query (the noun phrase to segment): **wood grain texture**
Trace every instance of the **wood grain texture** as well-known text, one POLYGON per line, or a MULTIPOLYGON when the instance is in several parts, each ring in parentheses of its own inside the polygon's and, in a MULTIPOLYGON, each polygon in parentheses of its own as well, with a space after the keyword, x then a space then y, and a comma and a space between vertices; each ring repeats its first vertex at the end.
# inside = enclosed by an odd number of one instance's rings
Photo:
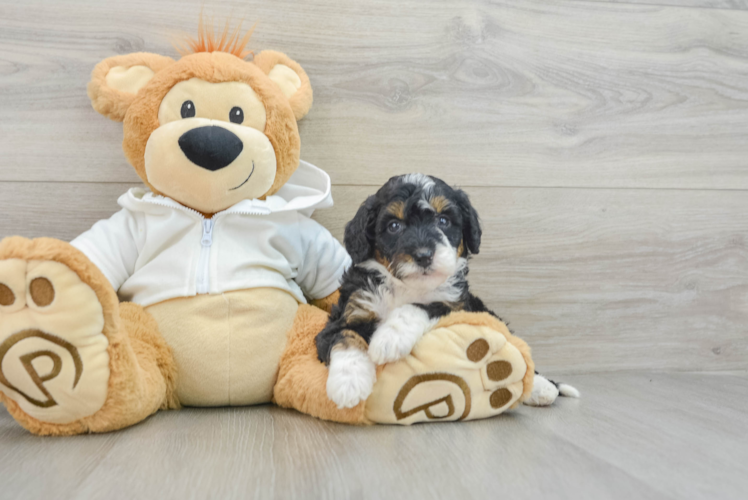
POLYGON ((121 208, 117 203, 118 198, 131 187, 142 186, 142 183, 71 183, 49 182, 0 182, 0 205, 3 215, 0 219, 0 238, 15 235, 33 238, 47 236, 69 241, 88 229, 99 220, 108 218, 121 208))
MULTIPOLYGON (((622 190, 519 188, 467 188, 482 218, 484 237, 480 254, 472 260, 470 280, 474 290, 533 347, 535 360, 540 368, 577 372, 640 369, 675 370, 715 370, 748 369, 748 216, 748 195, 739 191, 622 190)), ((116 200, 129 184, 0 183, 0 197, 7 207, 25 206, 24 211, 9 210, 0 223, 0 235, 51 236, 69 240, 118 209, 116 200)), ((375 191, 374 187, 335 186, 336 207, 318 212, 314 217, 342 240, 343 228, 363 200, 375 191)))
POLYGON ((600 2, 611 3, 634 4, 680 7, 692 8, 709 9, 744 10, 748 10, 748 0, 578 0, 585 2, 600 2))
MULTIPOLYGON (((554 0, 514 1, 445 0, 426 2, 417 0, 291 1, 241 0, 206 6, 206 13, 221 19, 231 16, 260 21, 250 48, 283 50, 301 62, 311 76, 315 92, 315 107, 302 124, 303 157, 327 169, 337 184, 378 185, 393 174, 420 171, 450 177, 464 185, 533 186, 748 188, 748 16, 748 12, 554 0)), ((0 159, 0 180, 133 182, 137 179, 120 152, 121 127, 94 114, 84 92, 89 73, 97 61, 114 54, 143 50, 175 55, 168 36, 181 32, 194 33, 202 0, 109 2, 36 0, 21 2, 0 2, 0 159)))
POLYGON ((748 486, 748 428, 744 415, 748 409, 748 374, 587 374, 567 379, 583 391, 582 400, 561 399, 555 407, 541 409, 524 407, 493 419, 473 422, 419 425, 408 428, 383 426, 360 428, 328 423, 274 407, 195 409, 161 413, 135 427, 113 434, 58 438, 37 438, 26 433, 4 411, 0 411, 0 468, 3 478, 0 499, 98 498, 221 498, 348 499, 411 498, 415 500, 428 498, 689 499, 742 499, 748 486))

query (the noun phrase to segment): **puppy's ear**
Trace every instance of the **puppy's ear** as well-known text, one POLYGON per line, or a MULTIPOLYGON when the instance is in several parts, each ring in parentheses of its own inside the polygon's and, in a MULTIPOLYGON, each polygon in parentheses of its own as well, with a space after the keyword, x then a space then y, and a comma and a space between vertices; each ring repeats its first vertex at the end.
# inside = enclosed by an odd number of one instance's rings
POLYGON ((463 221, 463 239, 470 253, 478 254, 481 242, 482 232, 479 219, 478 214, 472 205, 467 194, 461 190, 457 190, 457 197, 463 221))
POLYGON ((346 225, 344 237, 344 243, 347 251, 351 257, 354 266, 372 257, 374 253, 375 225, 378 212, 378 203, 375 195, 372 195, 361 205, 353 219, 346 225))

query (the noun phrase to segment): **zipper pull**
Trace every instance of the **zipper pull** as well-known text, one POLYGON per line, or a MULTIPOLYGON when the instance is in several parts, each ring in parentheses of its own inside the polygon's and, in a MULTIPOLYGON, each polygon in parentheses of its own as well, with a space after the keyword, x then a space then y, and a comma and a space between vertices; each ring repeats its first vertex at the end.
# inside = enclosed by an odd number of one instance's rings
POLYGON ((212 246, 212 232, 214 223, 213 219, 203 220, 203 233, 201 241, 202 246, 207 247, 212 246))

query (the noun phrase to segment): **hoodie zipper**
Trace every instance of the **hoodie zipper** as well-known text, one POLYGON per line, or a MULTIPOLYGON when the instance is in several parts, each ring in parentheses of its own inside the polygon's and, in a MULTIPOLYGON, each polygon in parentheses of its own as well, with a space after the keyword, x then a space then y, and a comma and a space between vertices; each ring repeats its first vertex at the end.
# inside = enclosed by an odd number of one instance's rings
POLYGON ((210 287, 210 259, 211 249, 213 242, 213 232, 216 220, 221 216, 230 214, 251 215, 268 215, 272 212, 268 210, 229 210, 215 214, 211 219, 207 219, 199 212, 193 209, 186 207, 175 202, 174 204, 152 198, 152 199, 141 201, 180 210, 195 215, 200 219, 202 227, 200 256, 198 262, 196 276, 196 294, 205 294, 209 293, 210 287))
POLYGON ((202 222, 203 231, 201 241, 201 251, 197 270, 196 289, 196 294, 204 294, 209 293, 210 283, 210 253, 213 240, 213 236, 214 220, 205 218, 202 222))

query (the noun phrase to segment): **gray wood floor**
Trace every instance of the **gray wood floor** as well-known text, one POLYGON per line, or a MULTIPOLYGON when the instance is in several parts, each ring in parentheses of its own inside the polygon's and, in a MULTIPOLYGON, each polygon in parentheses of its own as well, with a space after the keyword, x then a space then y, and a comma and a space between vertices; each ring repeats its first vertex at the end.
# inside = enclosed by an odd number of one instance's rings
POLYGON ((748 470, 748 374, 609 373, 581 375, 568 379, 583 390, 583 400, 563 399, 556 406, 542 409, 525 407, 487 421, 420 425, 408 428, 382 426, 358 428, 324 422, 271 406, 249 408, 190 410, 162 413, 133 428, 118 433, 69 438, 41 439, 28 435, 6 415, 0 415, 0 468, 2 480, 0 498, 16 499, 111 498, 290 498, 435 498, 704 499, 745 499, 748 470))
POLYGON ((484 246, 472 264, 471 286, 531 344, 538 366, 578 385, 584 396, 548 409, 526 408, 490 421, 453 425, 360 429, 330 424, 272 407, 163 413, 124 433, 63 439, 40 439, 27 435, 0 409, 0 498, 137 497, 429 498, 434 497, 603 498, 745 498, 748 484, 748 139, 748 0, 224 0, 209 3, 202 0, 0 0, 0 237, 14 234, 70 239, 117 210, 116 197, 139 181, 121 152, 122 128, 93 113, 84 90, 92 67, 106 56, 143 50, 175 56, 169 36, 194 32, 200 9, 220 23, 229 16, 259 23, 249 48, 284 50, 306 68, 315 91, 314 108, 300 124, 303 157, 331 173, 336 206, 315 216, 337 236, 363 199, 392 175, 419 170, 465 187, 484 218, 484 246))

